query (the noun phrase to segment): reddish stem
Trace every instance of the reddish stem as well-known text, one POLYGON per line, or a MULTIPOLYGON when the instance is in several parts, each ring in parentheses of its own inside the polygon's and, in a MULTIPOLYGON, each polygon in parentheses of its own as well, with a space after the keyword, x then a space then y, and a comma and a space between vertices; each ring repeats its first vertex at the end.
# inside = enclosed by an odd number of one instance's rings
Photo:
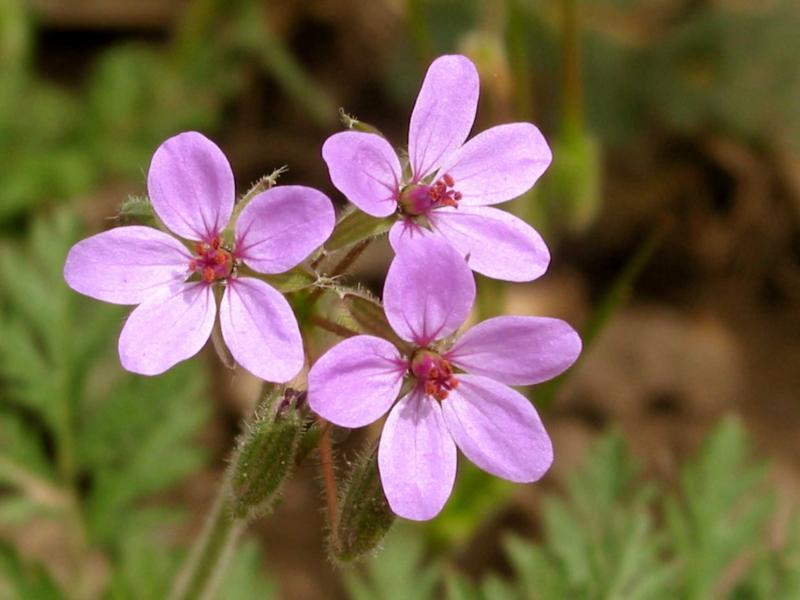
POLYGON ((320 465, 324 486, 328 516, 329 526, 334 527, 336 523, 338 510, 338 499, 337 486, 334 468, 332 443, 331 442, 331 431, 330 424, 320 418, 322 425, 322 432, 318 444, 318 448, 320 456, 320 465))

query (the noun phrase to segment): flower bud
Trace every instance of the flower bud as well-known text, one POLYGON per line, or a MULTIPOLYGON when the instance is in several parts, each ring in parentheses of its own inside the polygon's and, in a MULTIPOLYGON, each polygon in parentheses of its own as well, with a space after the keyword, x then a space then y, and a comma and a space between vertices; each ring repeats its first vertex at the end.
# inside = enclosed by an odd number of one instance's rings
POLYGON ((395 519, 395 515, 389 506, 384 494, 378 470, 376 451, 370 451, 359 458, 353 466, 350 478, 344 488, 340 504, 339 518, 330 539, 330 552, 337 561, 352 561, 361 557, 375 548, 382 541, 395 519))
POLYGON ((340 121, 346 128, 350 130, 379 135, 383 137, 383 135, 378 128, 368 123, 362 121, 347 113, 344 109, 340 107, 339 112, 340 121))
POLYGON ((158 225, 152 205, 146 196, 139 196, 131 195, 120 206, 116 219, 119 225, 143 225, 157 227, 158 225))
POLYGON ((251 519, 265 514, 272 506, 282 483, 288 476, 295 462, 295 456, 302 429, 302 420, 299 409, 306 393, 278 386, 269 390, 262 399, 256 411, 255 418, 241 438, 238 450, 230 469, 233 514, 237 517, 251 519))

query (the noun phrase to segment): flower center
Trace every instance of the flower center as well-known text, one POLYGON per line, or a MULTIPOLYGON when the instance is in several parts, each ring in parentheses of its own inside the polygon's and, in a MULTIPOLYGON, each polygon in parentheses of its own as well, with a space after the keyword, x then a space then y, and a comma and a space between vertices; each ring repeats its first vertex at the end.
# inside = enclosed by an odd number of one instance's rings
POLYGON ((219 236, 214 236, 210 243, 204 242, 197 242, 195 245, 195 254, 189 264, 189 268, 191 272, 198 272, 203 281, 210 283, 216 280, 223 279, 229 276, 233 267, 233 258, 231 253, 227 250, 221 247, 219 236))
POLYGON ((462 194, 454 189, 455 182, 452 176, 445 174, 431 185, 413 184, 404 188, 400 195, 399 202, 402 211, 407 215, 416 216, 424 214, 432 209, 447 206, 458 207, 458 202, 462 199, 462 194))
POLYGON ((459 381, 454 377, 452 365, 438 353, 426 349, 422 349, 415 352, 411 360, 410 367, 412 372, 424 388, 425 393, 441 402, 448 397, 450 391, 458 387, 459 381))

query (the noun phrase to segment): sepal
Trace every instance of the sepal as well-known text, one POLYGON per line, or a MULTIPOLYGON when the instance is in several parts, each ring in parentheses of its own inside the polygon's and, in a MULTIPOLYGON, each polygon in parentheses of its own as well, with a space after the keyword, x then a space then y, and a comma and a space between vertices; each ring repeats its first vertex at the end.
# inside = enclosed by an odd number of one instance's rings
POLYGON ((344 487, 340 503, 340 511, 338 520, 329 540, 329 550, 334 561, 349 562, 358 559, 376 548, 388 532, 396 517, 389 506, 383 491, 377 464, 377 449, 364 453, 353 465, 349 481, 344 487))
POLYGON ((365 292, 345 292, 341 297, 343 302, 349 313, 357 324, 360 330, 367 334, 373 335, 387 340, 393 343, 403 354, 410 355, 412 350, 411 346, 397 335, 391 326, 379 301, 373 298, 365 292))
POLYGON ((229 470, 232 512, 238 518, 253 519, 263 515, 271 509, 283 483, 288 477, 294 464, 303 425, 301 407, 306 393, 281 386, 269 386, 259 403, 253 421, 248 425, 247 430, 241 437, 237 451, 229 470))
POLYGON ((155 227, 160 227, 152 205, 147 196, 141 196, 131 195, 122 203, 116 216, 117 225, 141 225, 155 227))
POLYGON ((391 227, 395 220, 393 216, 382 218, 376 218, 354 208, 347 209, 339 219, 331 236, 325 244, 325 251, 331 253, 370 238, 376 237, 388 231, 391 227))

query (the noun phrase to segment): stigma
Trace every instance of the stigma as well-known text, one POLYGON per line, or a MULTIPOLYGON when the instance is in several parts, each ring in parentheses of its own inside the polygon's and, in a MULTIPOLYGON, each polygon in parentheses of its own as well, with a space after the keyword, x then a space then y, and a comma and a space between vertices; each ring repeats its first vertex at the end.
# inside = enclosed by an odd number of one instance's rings
POLYGON ((201 279, 207 283, 211 283, 217 280, 227 278, 231 273, 233 266, 233 258, 230 252, 222 247, 219 236, 215 236, 208 242, 197 242, 195 245, 195 255, 189 263, 189 271, 199 273, 201 279))
POLYGON ((425 394, 441 402, 447 398, 450 392, 458 387, 459 382, 454 375, 452 365, 444 358, 436 352, 425 349, 421 349, 414 353, 410 363, 410 369, 417 379, 425 394))

